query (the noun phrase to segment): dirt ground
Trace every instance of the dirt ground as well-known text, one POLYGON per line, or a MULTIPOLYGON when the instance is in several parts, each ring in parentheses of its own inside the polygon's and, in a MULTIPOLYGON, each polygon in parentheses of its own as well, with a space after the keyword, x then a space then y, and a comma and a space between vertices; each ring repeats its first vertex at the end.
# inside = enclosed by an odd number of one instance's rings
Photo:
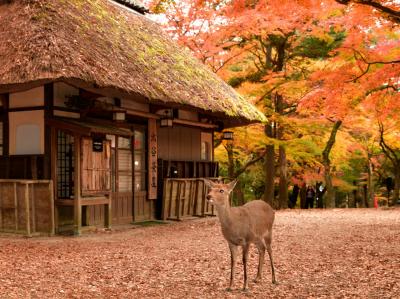
MULTIPOLYGON (((218 218, 207 218, 149 227, 131 228, 109 232, 97 232, 78 237, 26 238, 0 235, 0 298, 215 298, 400 298, 400 210, 348 209, 344 210, 290 210, 277 212, 274 228, 273 248, 278 285, 272 285, 269 262, 265 263, 263 280, 260 284, 250 283, 248 292, 241 291, 243 273, 241 263, 237 264, 236 287, 233 292, 226 292, 230 270, 230 262, 228 246, 221 234, 218 218)), ((253 246, 250 251, 249 274, 251 278, 255 277, 257 264, 257 251, 253 246)))

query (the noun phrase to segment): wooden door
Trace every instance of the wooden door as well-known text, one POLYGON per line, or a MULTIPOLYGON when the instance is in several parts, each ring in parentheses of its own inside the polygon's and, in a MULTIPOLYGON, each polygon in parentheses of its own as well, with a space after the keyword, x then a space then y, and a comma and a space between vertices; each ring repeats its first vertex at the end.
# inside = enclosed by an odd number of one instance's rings
POLYGON ((84 137, 82 138, 81 173, 81 188, 82 196, 100 195, 109 194, 111 191, 111 144, 109 140, 94 141, 93 138, 84 137), (100 142, 103 144, 98 144, 100 142))

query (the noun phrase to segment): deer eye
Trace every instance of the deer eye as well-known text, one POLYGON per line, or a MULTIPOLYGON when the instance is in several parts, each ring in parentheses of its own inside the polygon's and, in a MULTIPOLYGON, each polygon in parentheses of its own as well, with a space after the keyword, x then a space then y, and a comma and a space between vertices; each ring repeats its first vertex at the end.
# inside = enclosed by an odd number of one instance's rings
POLYGON ((221 188, 219 192, 221 193, 224 193, 224 190, 222 189, 221 188))

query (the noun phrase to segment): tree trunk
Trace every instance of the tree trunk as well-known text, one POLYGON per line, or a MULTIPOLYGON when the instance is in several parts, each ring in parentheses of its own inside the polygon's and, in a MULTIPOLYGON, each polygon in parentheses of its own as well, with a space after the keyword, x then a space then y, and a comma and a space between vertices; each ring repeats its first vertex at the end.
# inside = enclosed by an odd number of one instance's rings
POLYGON ((399 198, 400 192, 400 169, 399 167, 395 167, 394 172, 395 177, 394 180, 394 185, 393 196, 392 200, 391 205, 396 205, 399 198))
POLYGON ((230 141, 229 140, 225 146, 226 152, 227 150, 228 160, 228 176, 231 181, 234 177, 234 168, 235 170, 234 160, 233 143, 230 141))
POLYGON ((288 190, 287 169, 287 165, 286 152, 284 147, 280 145, 279 148, 279 179, 280 177, 279 184, 279 208, 282 209, 286 209, 288 206, 288 190))
MULTIPOLYGON (((278 204, 278 208, 283 209, 288 208, 288 190, 287 167, 286 149, 283 145, 279 145, 279 187, 278 204)), ((284 107, 283 96, 277 93, 275 96, 275 100, 276 112, 282 115, 284 112, 284 107)), ((278 122, 277 127, 277 140, 283 140, 284 128, 282 124, 278 122)), ((283 53, 280 55, 284 55, 284 51, 283 53)))
POLYGON ((307 189, 306 187, 306 183, 303 183, 300 190, 300 207, 301 209, 305 209, 306 207, 306 193, 307 189))
POLYGON ((374 191, 373 172, 372 166, 371 155, 372 154, 368 153, 368 168, 367 175, 368 175, 367 179, 368 197, 368 207, 373 207, 374 199, 375 196, 374 191))
POLYGON ((324 168, 324 175, 327 193, 326 196, 326 207, 329 208, 334 208, 335 206, 335 191, 333 187, 331 173, 330 161, 329 156, 335 142, 336 135, 343 121, 339 120, 337 121, 336 121, 333 127, 331 132, 330 137, 322 154, 323 161, 322 161, 324 168))
MULTIPOLYGON (((263 199, 272 206, 273 201, 274 197, 274 188, 275 166, 275 154, 274 145, 270 144, 266 146, 266 152, 264 168, 265 168, 265 189, 263 199)), ((265 132, 268 137, 272 138, 273 136, 273 129, 270 123, 265 126, 265 132)))

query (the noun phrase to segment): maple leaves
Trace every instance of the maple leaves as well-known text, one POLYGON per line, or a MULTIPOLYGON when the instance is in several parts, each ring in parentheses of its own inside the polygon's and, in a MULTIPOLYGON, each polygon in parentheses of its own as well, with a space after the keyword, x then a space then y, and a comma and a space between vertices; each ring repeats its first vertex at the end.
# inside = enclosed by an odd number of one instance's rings
MULTIPOLYGON (((320 1, 308 0, 256 1, 240 0, 229 2, 215 0, 203 1, 181 1, 165 0, 156 2, 163 5, 168 21, 167 30, 182 44, 190 48, 195 55, 251 101, 264 111, 270 121, 268 126, 260 130, 262 136, 265 131, 268 135, 259 138, 257 142, 274 148, 279 148, 279 155, 275 153, 280 166, 277 171, 285 185, 284 164, 288 158, 289 172, 288 177, 321 178, 322 173, 315 175, 315 169, 320 169, 323 161, 321 155, 328 137, 329 122, 342 123, 339 130, 350 131, 363 119, 370 119, 372 124, 387 118, 400 118, 400 32, 395 19, 399 4, 391 1, 320 1), (320 127, 322 139, 304 142, 309 133, 301 119, 313 123, 320 127), (392 18, 387 18, 389 12, 382 13, 384 6, 393 10, 392 18)), ((245 141, 239 133, 232 152, 241 166, 256 157, 239 145, 245 141)), ((333 174, 351 165, 334 152, 338 145, 332 144, 332 166, 333 174)), ((272 163, 264 170, 274 173, 272 163)), ((368 130, 377 130, 377 126, 369 125, 368 130)), ((343 136, 338 134, 339 142, 343 143, 343 136)), ((357 145, 358 139, 354 136, 352 142, 357 145)))

